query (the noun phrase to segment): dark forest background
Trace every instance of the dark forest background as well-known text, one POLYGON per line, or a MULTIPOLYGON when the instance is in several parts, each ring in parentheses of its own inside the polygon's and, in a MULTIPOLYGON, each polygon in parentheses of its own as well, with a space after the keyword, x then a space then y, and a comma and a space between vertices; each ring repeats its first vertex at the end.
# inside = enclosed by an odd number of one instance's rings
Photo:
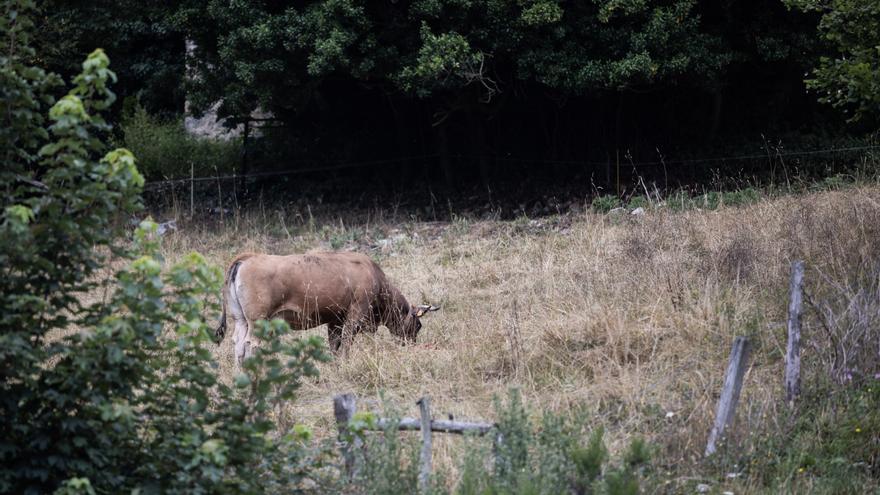
MULTIPOLYGON (((246 1, 190 0, 181 2, 51 1, 44 3, 35 62, 66 77, 80 70, 72 61, 98 46, 105 48, 119 77, 113 118, 124 122, 138 106, 159 121, 180 120, 186 99, 196 115, 221 102, 216 111, 231 124, 247 123, 249 139, 231 167, 237 173, 332 168, 334 178, 375 181, 396 192, 425 182, 446 190, 530 181, 563 182, 574 180, 606 189, 640 176, 666 187, 709 180, 718 176, 762 178, 771 171, 773 157, 786 152, 871 145, 878 103, 858 91, 867 91, 854 72, 834 72, 834 63, 855 58, 853 46, 870 47, 877 35, 878 2, 698 0, 596 0, 576 2, 549 0, 246 1), (703 160, 704 158, 758 155, 754 160, 703 160), (188 38, 197 46, 187 60, 185 42, 188 38)), ((829 173, 829 161, 847 161, 853 156, 823 155, 813 162, 803 157, 791 161, 805 174, 829 173)), ((190 164, 180 161, 178 170, 167 166, 147 179, 190 176, 190 164)), ((876 55, 866 64, 869 75, 877 72, 876 55)))

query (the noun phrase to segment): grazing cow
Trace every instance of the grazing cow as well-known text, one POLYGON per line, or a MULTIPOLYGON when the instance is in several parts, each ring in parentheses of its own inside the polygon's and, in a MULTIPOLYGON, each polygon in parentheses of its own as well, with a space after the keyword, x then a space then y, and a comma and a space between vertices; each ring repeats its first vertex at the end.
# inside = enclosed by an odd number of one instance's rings
POLYGON ((251 352, 252 341, 256 344, 252 331, 255 320, 278 318, 286 320, 293 329, 303 330, 327 324, 329 346, 334 353, 347 352, 355 334, 362 332, 376 332, 379 324, 384 325, 401 343, 414 342, 421 327, 420 318, 427 312, 440 309, 429 305, 411 306, 397 288, 392 285, 378 265, 363 254, 347 252, 329 253, 282 256, 251 253, 243 253, 234 258, 226 273, 223 291, 223 312, 215 335, 218 343, 224 338, 226 331, 226 311, 228 306, 235 325, 235 359, 239 366, 251 352))

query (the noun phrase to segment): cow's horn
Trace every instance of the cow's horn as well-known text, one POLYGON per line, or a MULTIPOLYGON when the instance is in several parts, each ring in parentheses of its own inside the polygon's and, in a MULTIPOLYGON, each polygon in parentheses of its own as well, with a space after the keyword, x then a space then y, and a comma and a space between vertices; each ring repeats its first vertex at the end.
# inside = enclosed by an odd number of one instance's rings
POLYGON ((441 307, 426 304, 422 304, 417 307, 418 311, 418 315, 420 316, 426 312, 435 311, 439 310, 440 308, 441 307))

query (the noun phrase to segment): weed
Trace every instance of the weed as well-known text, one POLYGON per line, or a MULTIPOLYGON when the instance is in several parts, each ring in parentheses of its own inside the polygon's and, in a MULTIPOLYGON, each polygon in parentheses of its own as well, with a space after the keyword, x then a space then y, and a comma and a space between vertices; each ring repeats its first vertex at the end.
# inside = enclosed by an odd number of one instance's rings
POLYGON ((651 205, 651 204, 647 197, 642 195, 631 197, 627 205, 627 208, 633 210, 639 208, 648 209, 651 205))
POLYGON ((709 210, 716 210, 722 205, 722 194, 715 191, 711 191, 701 195, 694 199, 695 205, 699 208, 709 210))
POLYGON ((123 136, 121 145, 132 151, 138 159, 138 168, 148 180, 155 180, 171 178, 188 178, 192 172, 197 176, 233 173, 240 161, 241 142, 238 138, 227 141, 195 138, 184 131, 182 120, 163 121, 150 115, 141 107, 137 107, 132 115, 122 124, 123 136))
POLYGON ((606 213, 617 207, 621 206, 621 201, 618 197, 610 195, 602 195, 594 198, 591 204, 592 209, 597 213, 606 213))
POLYGON ((836 494, 851 493, 875 493, 880 487, 877 481, 880 472, 880 381, 875 380, 858 386, 836 387, 828 383, 801 398, 803 405, 791 418, 791 425, 785 432, 764 431, 748 449, 752 454, 739 459, 749 475, 743 483, 755 484, 751 490, 771 493, 800 492, 836 494))
POLYGON ((827 177, 820 181, 813 184, 810 189, 815 191, 828 190, 837 190, 842 189, 853 184, 853 177, 846 174, 840 173, 827 177))
POLYGON ((356 453, 357 457, 356 464, 358 468, 353 482, 356 492, 374 495, 392 495, 418 492, 418 446, 415 438, 401 436, 397 429, 397 418, 395 413, 389 410, 388 412, 392 419, 387 426, 379 435, 359 433, 364 440, 364 446, 356 453))
POLYGON ((722 201, 725 206, 741 206, 755 203, 760 199, 761 195, 758 190, 751 187, 746 187, 746 188, 725 192, 722 195, 722 201))
POLYGON ((668 195, 665 201, 665 206, 674 211, 683 211, 692 207, 693 204, 689 194, 683 190, 679 190, 669 195, 668 195))

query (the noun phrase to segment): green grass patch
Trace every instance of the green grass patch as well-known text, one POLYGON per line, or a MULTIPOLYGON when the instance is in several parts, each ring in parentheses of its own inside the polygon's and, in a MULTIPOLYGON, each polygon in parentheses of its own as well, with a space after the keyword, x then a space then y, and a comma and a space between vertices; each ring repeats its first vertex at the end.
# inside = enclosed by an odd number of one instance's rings
POLYGON ((186 132, 181 119, 163 120, 150 115, 142 107, 136 107, 131 115, 122 124, 123 137, 117 145, 129 149, 137 158, 138 170, 149 180, 190 177, 191 171, 196 177, 217 174, 231 174, 239 164, 241 155, 241 139, 232 139, 227 141, 193 137, 186 132))

